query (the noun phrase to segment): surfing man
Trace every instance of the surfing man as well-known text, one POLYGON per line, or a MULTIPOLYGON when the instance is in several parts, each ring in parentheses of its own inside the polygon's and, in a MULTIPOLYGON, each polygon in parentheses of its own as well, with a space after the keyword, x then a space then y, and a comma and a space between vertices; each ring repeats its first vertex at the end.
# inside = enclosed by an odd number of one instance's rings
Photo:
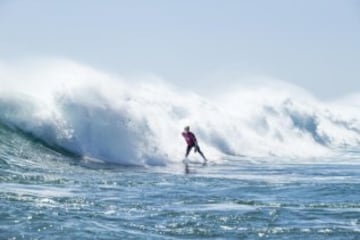
POLYGON ((195 151, 195 153, 197 152, 201 155, 204 160, 204 163, 208 161, 200 149, 199 145, 198 144, 197 140, 194 134, 190 131, 190 127, 188 126, 187 125, 184 129, 184 131, 182 134, 183 138, 184 137, 187 144, 187 147, 185 157, 189 157, 188 156, 192 148, 194 147, 195 151))

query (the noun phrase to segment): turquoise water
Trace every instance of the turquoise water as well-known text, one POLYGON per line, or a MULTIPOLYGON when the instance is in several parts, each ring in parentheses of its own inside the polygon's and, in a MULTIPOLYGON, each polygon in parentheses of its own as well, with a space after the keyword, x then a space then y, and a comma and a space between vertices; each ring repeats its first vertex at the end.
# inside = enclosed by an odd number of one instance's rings
POLYGON ((182 163, 164 167, 129 167, 89 162, 51 149, 23 134, 4 128, 0 128, 0 239, 305 239, 360 239, 360 180, 358 160, 360 153, 345 151, 334 159, 317 159, 316 164, 309 161, 302 163, 295 159, 293 165, 288 159, 267 158, 234 157, 215 161, 210 160, 208 165, 190 164, 190 173, 186 174, 182 163))

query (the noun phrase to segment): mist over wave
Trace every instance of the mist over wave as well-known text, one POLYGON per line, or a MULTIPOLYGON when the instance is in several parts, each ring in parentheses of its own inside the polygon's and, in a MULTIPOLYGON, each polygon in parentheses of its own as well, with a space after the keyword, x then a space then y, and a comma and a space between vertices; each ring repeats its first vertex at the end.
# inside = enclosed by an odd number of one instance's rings
POLYGON ((301 158, 310 158, 329 155, 338 148, 350 146, 355 147, 359 145, 360 129, 360 112, 356 107, 346 103, 326 103, 318 101, 299 88, 283 83, 246 87, 238 87, 228 91, 220 92, 215 96, 200 96, 193 92, 180 91, 155 77, 143 77, 138 81, 122 78, 98 71, 92 68, 72 61, 61 59, 49 59, 15 63, 0 63, 0 123, 32 135, 51 146, 62 148, 79 155, 114 163, 134 165, 163 165, 181 160, 184 154, 185 143, 180 134, 185 125, 190 125, 192 130, 197 134, 202 148, 210 158, 217 159, 225 155, 229 156, 238 155, 263 156, 271 155, 301 158))

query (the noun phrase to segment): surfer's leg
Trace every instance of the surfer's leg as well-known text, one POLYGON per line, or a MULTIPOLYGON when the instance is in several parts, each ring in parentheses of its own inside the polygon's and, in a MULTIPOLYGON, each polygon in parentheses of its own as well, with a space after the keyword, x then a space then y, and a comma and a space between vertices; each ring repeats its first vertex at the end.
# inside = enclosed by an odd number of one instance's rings
POLYGON ((204 162, 207 162, 207 160, 203 153, 201 152, 199 152, 202 157, 204 160, 204 162))
POLYGON ((197 151, 198 153, 199 151, 199 153, 202 157, 204 160, 204 161, 208 161, 207 160, 202 151, 201 151, 199 146, 195 146, 195 147, 197 151))
POLYGON ((188 156, 193 146, 192 145, 188 145, 186 151, 185 157, 189 157, 188 156))

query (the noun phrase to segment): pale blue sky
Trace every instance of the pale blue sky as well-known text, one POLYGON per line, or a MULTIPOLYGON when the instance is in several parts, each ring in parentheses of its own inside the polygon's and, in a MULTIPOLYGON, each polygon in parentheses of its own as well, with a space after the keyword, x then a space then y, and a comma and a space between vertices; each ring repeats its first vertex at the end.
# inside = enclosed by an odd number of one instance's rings
POLYGON ((149 73, 157 74, 166 80, 182 87, 194 88, 200 92, 212 91, 221 85, 237 84, 252 75, 260 75, 287 81, 305 88, 320 98, 334 98, 360 91, 360 1, 354 0, 173 0, 103 0, 60 0, 56 1, 46 0, 0 0, 0 59, 7 61, 25 58, 40 57, 63 57, 84 63, 99 69, 121 75, 141 75, 149 73))

